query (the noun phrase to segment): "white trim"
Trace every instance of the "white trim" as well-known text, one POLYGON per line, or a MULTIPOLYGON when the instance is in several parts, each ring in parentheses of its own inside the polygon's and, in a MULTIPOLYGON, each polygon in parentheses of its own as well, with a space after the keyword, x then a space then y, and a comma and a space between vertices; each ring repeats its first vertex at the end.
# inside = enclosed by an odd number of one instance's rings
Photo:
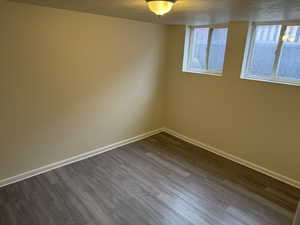
POLYGON ((294 218, 293 225, 300 225, 300 201, 299 201, 296 213, 294 218))
POLYGON ((162 132, 165 132, 171 135, 194 145, 211 152, 230 160, 247 167, 264 174, 269 176, 282 182, 290 185, 300 189, 300 181, 295 180, 260 166, 253 163, 230 154, 223 151, 219 149, 183 135, 171 129, 167 128, 160 128, 134 137, 117 142, 113 144, 98 148, 92 151, 75 156, 58 162, 54 163, 29 171, 17 175, 6 179, 0 180, 0 188, 29 178, 62 167, 97 155, 120 147, 143 139, 162 132))
POLYGON ((296 86, 300 86, 300 80, 292 80, 276 78, 277 79, 271 78, 263 77, 255 75, 250 75, 242 74, 240 78, 243 79, 248 80, 252 80, 256 81, 272 83, 281 84, 296 86))
POLYGON ((187 70, 183 70, 183 72, 188 73, 199 74, 206 75, 217 76, 222 77, 223 75, 223 73, 218 71, 212 71, 214 72, 208 71, 202 71, 198 70, 200 71, 195 70, 193 71, 187 70))
MULTIPOLYGON (((222 71, 218 71, 208 70, 209 57, 210 53, 211 45, 212 34, 214 29, 222 28, 226 28, 228 31, 228 25, 212 25, 208 26, 186 26, 185 36, 184 49, 183 59, 182 70, 184 72, 201 74, 217 76, 222 76, 223 72, 223 69, 222 71), (195 36, 194 34, 195 28, 207 28, 209 29, 208 34, 208 39, 206 47, 205 64, 205 69, 198 70, 196 69, 192 69, 191 66, 192 57, 195 50, 195 48, 193 48, 195 40, 195 36)), ((228 39, 228 34, 227 32, 226 39, 226 43, 225 52, 226 54, 228 39)), ((225 60, 225 55, 224 58, 223 66, 224 68, 225 60)))
POLYGON ((296 79, 288 79, 280 78, 280 75, 278 73, 279 65, 282 53, 283 41, 282 39, 285 33, 287 28, 291 23, 281 22, 274 22, 266 23, 268 22, 259 23, 255 22, 250 24, 247 36, 246 46, 245 47, 242 68, 240 78, 243 79, 254 80, 258 81, 275 83, 280 84, 285 84, 289 85, 300 86, 300 80, 296 79), (272 77, 266 77, 262 75, 252 74, 250 72, 250 67, 253 62, 253 55, 256 35, 257 25, 281 25, 275 54, 275 58, 273 63, 272 72, 272 77))
POLYGON ((190 49, 189 51, 190 47, 191 39, 192 35, 191 34, 191 30, 189 26, 186 26, 185 32, 185 36, 184 51, 183 60, 182 69, 183 71, 187 70, 190 56, 190 49))
POLYGON ((102 147, 70 158, 57 162, 48 165, 29 171, 16 175, 16 176, 0 180, 0 187, 3 187, 29 178, 55 169, 58 168, 89 158, 108 151, 112 150, 131 143, 144 139, 151 136, 162 132, 164 128, 158 128, 160 129, 153 130, 139 135, 134 137, 130 138, 102 147))
POLYGON ((273 171, 243 159, 233 155, 225 152, 215 147, 208 145, 196 140, 183 135, 175 131, 168 128, 164 128, 164 131, 169 134, 180 139, 199 147, 208 151, 214 153, 227 159, 235 162, 239 164, 247 167, 264 174, 280 181, 287 184, 297 188, 300 189, 300 181, 295 180, 273 171))
POLYGON ((195 30, 190 28, 189 29, 189 33, 188 31, 189 36, 189 40, 188 45, 189 43, 188 50, 186 69, 191 68, 191 61, 193 54, 194 56, 195 50, 195 49, 191 47, 194 46, 195 40, 195 34, 194 36, 195 30))
POLYGON ((245 43, 244 54, 242 68, 242 74, 247 74, 247 71, 249 67, 249 62, 252 61, 253 52, 251 48, 251 46, 253 46, 254 39, 254 35, 251 34, 254 34, 256 31, 255 32, 256 28, 253 23, 249 23, 248 27, 247 38, 245 43))

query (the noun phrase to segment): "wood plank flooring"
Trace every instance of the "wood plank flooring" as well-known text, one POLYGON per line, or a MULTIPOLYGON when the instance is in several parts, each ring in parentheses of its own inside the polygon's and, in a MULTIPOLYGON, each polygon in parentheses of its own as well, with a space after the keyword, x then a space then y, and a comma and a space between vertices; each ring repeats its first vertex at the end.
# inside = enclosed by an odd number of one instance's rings
POLYGON ((164 133, 146 139, 94 157, 49 172, 0 189, 0 225, 7 225, 170 225, 291 225, 293 216, 300 196, 300 191, 266 176, 227 160, 164 133))

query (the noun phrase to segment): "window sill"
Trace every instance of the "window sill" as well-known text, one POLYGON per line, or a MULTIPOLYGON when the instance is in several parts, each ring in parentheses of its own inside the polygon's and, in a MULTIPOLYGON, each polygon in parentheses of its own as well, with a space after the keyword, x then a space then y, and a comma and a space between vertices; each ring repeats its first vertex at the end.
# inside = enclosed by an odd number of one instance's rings
POLYGON ((196 74, 207 75, 220 77, 224 75, 221 73, 217 73, 202 71, 197 71, 183 70, 183 72, 188 73, 196 74))
POLYGON ((258 81, 263 82, 279 84, 289 85, 296 86, 300 86, 300 80, 278 80, 266 78, 256 76, 242 75, 241 74, 241 79, 250 80, 258 81))

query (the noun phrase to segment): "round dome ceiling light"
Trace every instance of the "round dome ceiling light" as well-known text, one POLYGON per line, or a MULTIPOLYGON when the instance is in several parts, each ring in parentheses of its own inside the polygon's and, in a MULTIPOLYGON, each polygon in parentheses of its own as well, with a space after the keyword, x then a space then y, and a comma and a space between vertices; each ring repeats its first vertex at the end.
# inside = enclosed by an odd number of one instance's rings
POLYGON ((147 4, 148 4, 149 10, 156 14, 156 15, 161 16, 171 11, 176 0, 146 0, 147 4))

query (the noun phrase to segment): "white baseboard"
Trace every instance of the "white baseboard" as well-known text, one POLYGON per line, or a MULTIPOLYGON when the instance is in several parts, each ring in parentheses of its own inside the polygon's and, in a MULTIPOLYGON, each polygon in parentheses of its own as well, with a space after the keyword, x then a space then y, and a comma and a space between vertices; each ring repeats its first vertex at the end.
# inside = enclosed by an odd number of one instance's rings
POLYGON ((127 139, 102 147, 73 157, 57 162, 48 165, 29 171, 17 175, 6 179, 0 180, 0 187, 6 186, 29 178, 55 169, 70 164, 92 157, 99 154, 103 153, 134 142, 141 140, 164 131, 163 130, 163 127, 159 129, 153 130, 134 137, 127 139))
POLYGON ((295 216, 294 218, 293 225, 299 225, 300 223, 300 201, 299 201, 295 216))
POLYGON ((134 137, 117 142, 113 144, 96 149, 67 159, 44 166, 30 171, 28 171, 6 179, 0 180, 0 187, 6 186, 29 178, 55 169, 70 164, 89 158, 94 156, 117 148, 126 145, 146 138, 161 132, 165 132, 171 135, 194 145, 211 152, 230 160, 235 162, 271 177, 285 183, 300 189, 300 181, 295 180, 270 170, 258 165, 225 152, 217 148, 208 145, 196 140, 183 135, 175 131, 168 128, 160 128, 134 137))
POLYGON ((167 128, 163 128, 163 131, 173 136, 185 141, 194 145, 223 157, 230 160, 247 167, 264 174, 269 176, 282 182, 290 185, 299 189, 300 189, 300 181, 295 180, 280 174, 276 172, 274 172, 261 166, 255 164, 246 160, 240 158, 231 154, 225 152, 219 149, 203 143, 194 139, 190 138, 179 133, 171 129, 167 128))

